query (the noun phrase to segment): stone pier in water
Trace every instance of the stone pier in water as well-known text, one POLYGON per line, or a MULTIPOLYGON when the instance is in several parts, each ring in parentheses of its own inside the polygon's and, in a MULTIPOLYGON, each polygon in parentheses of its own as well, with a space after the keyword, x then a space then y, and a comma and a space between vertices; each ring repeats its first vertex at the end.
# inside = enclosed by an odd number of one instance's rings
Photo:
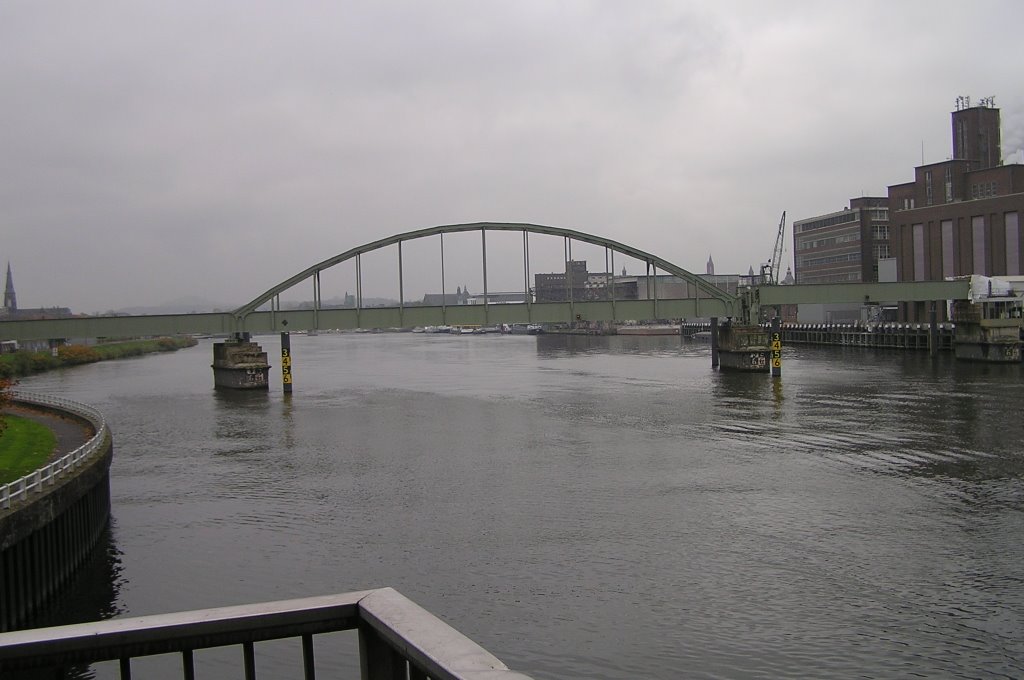
POLYGON ((721 369, 760 372, 769 372, 771 351, 768 330, 759 326, 739 325, 726 321, 717 328, 717 353, 721 369))
POLYGON ((257 343, 251 341, 248 334, 239 334, 234 339, 214 344, 214 357, 212 367, 214 374, 215 389, 268 389, 268 375, 270 367, 267 354, 257 343))

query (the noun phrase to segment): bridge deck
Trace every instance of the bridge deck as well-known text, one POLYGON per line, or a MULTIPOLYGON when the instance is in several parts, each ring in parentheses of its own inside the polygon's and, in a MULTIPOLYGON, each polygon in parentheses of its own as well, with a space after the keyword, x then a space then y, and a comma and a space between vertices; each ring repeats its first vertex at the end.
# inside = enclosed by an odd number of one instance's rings
MULTIPOLYGON (((287 330, 381 328, 455 324, 546 323, 570 322, 579 320, 614 322, 656 319, 741 318, 742 307, 722 298, 680 299, 613 300, 520 304, 463 305, 442 307, 412 306, 264 311, 251 312, 243 316, 227 313, 138 316, 84 317, 63 319, 0 321, 0 338, 15 340, 127 337, 191 334, 228 334, 238 332, 271 332, 287 330)), ((935 282, 824 284, 781 286, 756 286, 749 290, 750 309, 755 313, 759 306, 818 303, 886 303, 968 299, 970 283, 966 280, 935 282)))

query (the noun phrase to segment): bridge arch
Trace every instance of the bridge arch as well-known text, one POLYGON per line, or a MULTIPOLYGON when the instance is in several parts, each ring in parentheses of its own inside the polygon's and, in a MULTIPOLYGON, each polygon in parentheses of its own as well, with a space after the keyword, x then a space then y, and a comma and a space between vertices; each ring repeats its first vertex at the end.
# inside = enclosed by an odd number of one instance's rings
POLYGON ((729 309, 739 309, 739 299, 696 275, 658 256, 613 240, 579 231, 551 226, 523 223, 477 222, 471 223, 442 225, 405 232, 359 246, 331 257, 311 266, 274 286, 244 305, 233 311, 235 317, 242 320, 263 305, 272 302, 280 294, 305 281, 317 278, 320 272, 372 251, 418 239, 452 233, 498 231, 548 235, 591 244, 624 254, 690 283, 696 290, 710 298, 719 301, 729 309))

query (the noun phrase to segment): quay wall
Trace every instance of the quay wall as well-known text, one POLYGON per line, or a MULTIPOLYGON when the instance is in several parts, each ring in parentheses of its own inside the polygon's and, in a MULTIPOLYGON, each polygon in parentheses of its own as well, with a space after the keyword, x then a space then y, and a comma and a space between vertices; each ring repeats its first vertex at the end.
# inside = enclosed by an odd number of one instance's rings
MULTIPOLYGON (((914 350, 929 350, 931 329, 929 324, 885 323, 878 324, 783 324, 781 328, 783 344, 807 344, 914 350)), ((954 345, 955 325, 950 323, 936 324, 936 349, 942 351, 951 351, 954 345)))
MULTIPOLYGON (((930 324, 886 323, 879 324, 781 324, 782 344, 799 344, 837 346, 850 346, 929 351, 930 324)), ((954 347, 955 325, 951 323, 943 323, 936 326, 937 351, 952 351, 954 347)), ((684 337, 693 337, 698 333, 710 331, 710 324, 696 322, 682 324, 681 333, 684 337)))
POLYGON ((55 413, 80 421, 92 430, 92 437, 80 447, 22 479, 0 487, 0 632, 22 629, 56 597, 73 578, 78 568, 87 560, 109 521, 110 511, 109 471, 113 450, 112 436, 101 415, 84 405, 60 399, 15 393, 14 402, 20 405, 55 413))

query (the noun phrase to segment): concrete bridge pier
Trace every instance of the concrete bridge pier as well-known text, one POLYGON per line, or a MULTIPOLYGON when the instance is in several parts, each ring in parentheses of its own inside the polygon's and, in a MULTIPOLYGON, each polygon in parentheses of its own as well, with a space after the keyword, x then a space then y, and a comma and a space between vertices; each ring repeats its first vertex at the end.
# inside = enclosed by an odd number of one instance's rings
POLYGON ((233 339, 220 343, 215 343, 213 347, 214 357, 212 366, 214 377, 215 389, 269 389, 268 377, 270 366, 266 353, 257 343, 252 342, 248 333, 237 333, 233 339))
POLYGON ((721 369, 726 370, 757 372, 769 372, 771 350, 767 331, 759 326, 737 325, 729 321, 719 327, 718 336, 719 348, 718 352, 721 369))

